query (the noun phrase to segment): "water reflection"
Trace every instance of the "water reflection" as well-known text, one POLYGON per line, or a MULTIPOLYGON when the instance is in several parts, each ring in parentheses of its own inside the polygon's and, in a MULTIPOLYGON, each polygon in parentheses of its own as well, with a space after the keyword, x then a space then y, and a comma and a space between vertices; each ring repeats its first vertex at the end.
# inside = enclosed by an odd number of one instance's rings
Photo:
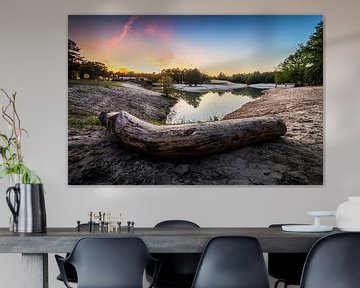
POLYGON ((183 100, 187 103, 195 108, 197 108, 199 105, 201 101, 201 97, 207 94, 209 92, 199 92, 201 93, 195 92, 190 92, 180 91, 174 90, 174 93, 173 91, 172 96, 183 100))
POLYGON ((199 93, 178 91, 173 94, 175 96, 180 100, 172 107, 167 119, 167 124, 175 124, 193 122, 198 122, 220 120, 227 114, 239 108, 246 103, 254 100, 262 95, 262 91, 260 89, 252 88, 242 88, 237 90, 222 92, 211 92, 199 93))

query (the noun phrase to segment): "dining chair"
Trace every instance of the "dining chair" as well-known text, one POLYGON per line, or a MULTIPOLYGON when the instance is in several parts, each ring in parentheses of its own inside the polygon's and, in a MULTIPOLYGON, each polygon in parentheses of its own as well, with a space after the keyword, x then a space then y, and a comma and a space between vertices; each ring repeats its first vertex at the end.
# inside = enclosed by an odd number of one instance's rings
POLYGON ((360 232, 348 232, 346 233, 339 233, 326 236, 317 241, 311 249, 307 258, 301 280, 300 288, 356 288, 360 287, 360 232))
MULTIPOLYGON (((77 288, 91 288, 95 287, 108 288, 143 288, 143 275, 146 267, 150 264, 156 262, 159 264, 155 266, 154 281, 156 281, 156 277, 160 267, 160 262, 152 258, 144 242, 138 238, 109 238, 105 237, 97 238, 93 238, 89 237, 80 239, 68 257, 64 258, 58 255, 55 256, 60 272, 61 276, 66 287, 70 287, 65 270, 65 263, 69 263, 74 266, 77 274, 77 288)), ((149 287, 154 287, 152 282, 149 287)))
MULTIPOLYGON (((65 274, 67 278, 67 281, 73 283, 77 283, 77 274, 75 269, 74 266, 69 263, 65 262, 64 265, 65 274)), ((81 229, 89 229, 89 224, 87 223, 83 223, 79 225, 81 229)), ((56 278, 58 280, 63 282, 63 279, 60 273, 56 278)), ((99 224, 97 223, 95 223, 95 229, 97 229, 99 228, 99 224)), ((67 258, 69 255, 69 253, 67 253, 66 256, 67 258)))
MULTIPOLYGON (((196 271, 201 255, 200 253, 159 253, 155 254, 151 254, 155 257, 162 260, 162 266, 155 284, 155 288, 190 288, 192 284, 196 271)), ((168 220, 157 223, 155 226, 155 229, 161 229, 168 228, 172 229, 181 228, 192 228, 196 229, 201 227, 195 223, 187 220, 168 220)), ((147 279, 150 280, 153 274, 153 269, 152 264, 147 270, 147 279)))
POLYGON ((245 236, 220 236, 211 239, 208 243, 203 252, 195 277, 192 288, 269 288, 269 283, 265 264, 260 245, 256 238, 245 236))
MULTIPOLYGON (((307 255, 307 253, 268 253, 268 275, 278 280, 274 283, 274 288, 277 288, 280 283, 283 283, 284 287, 285 288, 289 285, 300 285, 300 281, 302 272, 307 255)), ((271 228, 281 228, 282 225, 289 225, 287 224, 273 224, 268 227, 271 228)))

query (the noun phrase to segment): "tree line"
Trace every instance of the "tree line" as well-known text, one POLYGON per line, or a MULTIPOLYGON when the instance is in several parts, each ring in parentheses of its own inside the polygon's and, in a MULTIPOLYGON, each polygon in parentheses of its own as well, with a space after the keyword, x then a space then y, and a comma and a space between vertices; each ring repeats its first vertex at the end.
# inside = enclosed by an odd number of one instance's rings
POLYGON ((109 76, 108 68, 104 63, 93 61, 89 61, 85 59, 81 56, 80 51, 81 50, 78 46, 76 42, 75 42, 68 38, 68 79, 96 79, 100 77, 105 77, 109 76))
POLYGON ((220 73, 217 78, 223 80, 228 80, 233 82, 249 84, 262 83, 274 83, 278 84, 287 83, 293 83, 297 86, 322 85, 323 83, 323 23, 322 21, 316 25, 314 33, 309 38, 305 44, 299 44, 297 49, 294 53, 290 55, 281 63, 277 67, 274 72, 260 72, 258 71, 250 73, 236 74, 227 77, 224 73, 220 73))
POLYGON ((249 84, 266 83, 274 83, 275 81, 275 72, 264 72, 254 71, 256 72, 246 73, 242 73, 234 74, 231 76, 227 76, 223 73, 220 73, 217 77, 217 79, 222 80, 226 80, 237 83, 241 83, 251 85, 249 84))
POLYGON ((315 27, 315 31, 309 38, 305 44, 299 44, 297 50, 278 65, 274 72, 261 72, 257 71, 250 73, 240 73, 229 76, 222 72, 215 78, 202 72, 198 68, 188 69, 182 69, 178 68, 164 69, 160 73, 124 72, 116 72, 108 71, 107 66, 103 63, 85 60, 80 53, 81 50, 76 43, 70 39, 68 41, 68 79, 100 79, 107 78, 111 80, 116 80, 122 77, 136 77, 146 79, 152 83, 159 83, 162 85, 173 83, 191 85, 196 85, 207 82, 211 79, 225 80, 237 83, 251 84, 262 83, 274 83, 278 84, 287 83, 293 83, 297 86, 316 85, 322 85, 323 81, 323 22, 319 22, 315 27))
MULTIPOLYGON (((188 85, 197 85, 201 83, 206 79, 210 79, 210 76, 203 74, 198 68, 190 69, 181 69, 177 68, 169 69, 164 69, 159 73, 139 73, 131 71, 125 72, 118 72, 108 71, 108 67, 103 63, 86 60, 80 53, 81 50, 75 41, 68 39, 68 79, 103 79, 108 78, 112 80, 120 79, 122 77, 133 77, 147 79, 151 82, 158 82, 162 79, 168 77, 171 77, 171 82, 176 83, 184 83, 188 85)), ((165 82, 170 80, 168 78, 165 82)))
POLYGON ((160 78, 167 77, 171 77, 173 83, 180 84, 186 84, 192 86, 192 85, 196 86, 201 83, 203 83, 206 79, 210 79, 210 76, 207 75, 199 71, 201 70, 197 69, 198 68, 190 69, 170 68, 172 69, 163 69, 160 74, 160 78))
POLYGON ((283 62, 279 64, 275 73, 275 83, 293 82, 296 86, 319 85, 323 85, 323 23, 322 21, 316 25, 314 33, 310 36, 308 41, 304 44, 300 44, 295 52, 287 57, 283 62))

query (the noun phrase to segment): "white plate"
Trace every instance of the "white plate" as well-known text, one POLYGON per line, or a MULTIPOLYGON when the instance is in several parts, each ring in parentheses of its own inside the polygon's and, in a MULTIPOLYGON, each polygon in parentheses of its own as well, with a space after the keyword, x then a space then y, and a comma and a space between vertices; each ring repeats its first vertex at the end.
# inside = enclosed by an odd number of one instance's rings
POLYGON ((328 226, 320 225, 322 226, 308 225, 283 225, 282 228, 283 231, 290 232, 328 232, 332 231, 333 227, 332 226, 328 226))
POLYGON ((336 214, 336 212, 334 211, 309 211, 306 213, 310 216, 319 216, 317 217, 324 216, 335 216, 336 214))

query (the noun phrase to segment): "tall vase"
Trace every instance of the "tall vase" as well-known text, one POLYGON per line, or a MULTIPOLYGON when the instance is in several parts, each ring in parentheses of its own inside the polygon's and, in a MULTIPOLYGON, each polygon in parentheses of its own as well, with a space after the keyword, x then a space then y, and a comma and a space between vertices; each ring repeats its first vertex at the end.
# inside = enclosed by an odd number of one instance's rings
POLYGON ((19 184, 19 183, 14 186, 8 188, 6 192, 6 200, 10 210, 13 215, 13 231, 23 233, 41 233, 47 231, 46 216, 44 193, 42 184, 19 184))
POLYGON ((356 196, 352 197, 348 197, 348 200, 340 204, 337 209, 336 214, 336 220, 337 226, 340 230, 345 231, 360 231, 360 196, 356 196))

